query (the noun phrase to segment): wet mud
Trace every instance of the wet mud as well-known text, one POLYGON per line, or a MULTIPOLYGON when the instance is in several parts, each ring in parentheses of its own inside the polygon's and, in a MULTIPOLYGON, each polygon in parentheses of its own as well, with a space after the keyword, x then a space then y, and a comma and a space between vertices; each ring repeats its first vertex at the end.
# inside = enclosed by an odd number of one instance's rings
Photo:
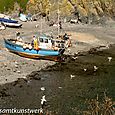
POLYGON ((97 94, 99 95, 99 99, 101 100, 103 96, 104 92, 115 101, 115 49, 115 45, 111 45, 109 49, 104 49, 100 47, 90 49, 88 52, 80 52, 71 56, 66 56, 64 57, 65 61, 63 62, 57 62, 55 65, 46 67, 46 68, 39 71, 34 71, 30 74, 28 75, 24 78, 19 78, 17 81, 3 85, 0 86, 0 108, 41 108, 41 104, 40 104, 42 96, 45 95, 46 97, 47 102, 45 106, 44 105, 44 109, 49 111, 53 115, 75 115, 82 114, 82 111, 87 110, 87 104, 84 102, 88 99, 91 99, 96 98, 97 94), (45 89, 43 92, 40 87, 44 87, 45 89), (109 61, 108 57, 112 57, 111 61, 110 59, 109 61))

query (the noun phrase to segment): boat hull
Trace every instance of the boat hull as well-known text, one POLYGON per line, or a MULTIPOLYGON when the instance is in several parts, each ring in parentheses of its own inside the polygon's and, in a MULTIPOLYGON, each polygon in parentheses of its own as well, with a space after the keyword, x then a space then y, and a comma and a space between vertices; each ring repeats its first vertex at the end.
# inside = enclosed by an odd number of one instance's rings
POLYGON ((18 28, 22 26, 22 24, 14 23, 2 22, 6 27, 18 28))

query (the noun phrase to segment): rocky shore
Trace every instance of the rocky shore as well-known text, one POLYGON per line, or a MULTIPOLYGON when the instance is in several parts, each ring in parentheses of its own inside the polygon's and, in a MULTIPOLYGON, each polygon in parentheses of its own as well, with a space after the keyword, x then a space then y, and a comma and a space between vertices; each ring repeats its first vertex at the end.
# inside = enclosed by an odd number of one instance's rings
MULTIPOLYGON (((45 21, 46 20, 42 19, 42 31, 40 26, 41 22, 39 21, 27 22, 23 22, 23 27, 19 29, 10 28, 6 28, 6 30, 1 30, 0 33, 0 84, 3 84, 17 80, 19 78, 23 78, 25 77, 33 71, 37 71, 50 65, 54 65, 56 62, 45 60, 34 60, 21 57, 17 55, 11 53, 7 51, 8 50, 4 47, 4 43, 3 38, 10 38, 15 37, 16 30, 17 32, 18 30, 21 34, 23 40, 26 41, 31 41, 33 35, 42 33, 51 34, 51 31, 55 36, 57 33, 57 27, 49 27, 45 21), (37 27, 35 26, 38 25, 37 27)), ((102 48, 109 48, 109 44, 114 44, 115 42, 115 37, 114 39, 115 33, 115 22, 111 21, 109 21, 103 26, 90 25, 82 24, 77 24, 63 23, 63 29, 59 31, 61 32, 59 33, 68 33, 72 42, 72 47, 68 48, 65 53, 65 54, 70 55, 76 54, 79 52, 87 51, 92 48, 102 46, 102 48)))

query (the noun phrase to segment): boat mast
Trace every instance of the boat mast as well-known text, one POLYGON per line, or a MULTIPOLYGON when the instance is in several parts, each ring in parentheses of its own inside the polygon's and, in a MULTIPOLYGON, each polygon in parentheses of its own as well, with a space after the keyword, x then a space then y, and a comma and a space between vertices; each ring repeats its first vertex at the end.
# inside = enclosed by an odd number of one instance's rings
POLYGON ((41 17, 41 24, 40 22, 41 27, 39 28, 41 28, 40 35, 42 35, 42 14, 41 17))
POLYGON ((57 13, 58 17, 58 36, 60 32, 59 27, 59 0, 58 1, 58 9, 57 13))
POLYGON ((40 2, 41 10, 40 23, 40 27, 41 31, 40 29, 40 35, 42 35, 42 11, 43 9, 42 4, 42 0, 40 2))

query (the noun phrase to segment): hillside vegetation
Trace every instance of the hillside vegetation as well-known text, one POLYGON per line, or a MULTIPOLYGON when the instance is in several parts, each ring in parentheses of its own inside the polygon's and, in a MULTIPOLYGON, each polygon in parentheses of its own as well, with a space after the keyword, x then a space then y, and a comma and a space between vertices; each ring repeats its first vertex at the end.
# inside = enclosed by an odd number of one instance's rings
POLYGON ((100 17, 106 16, 107 17, 111 17, 111 18, 115 17, 115 0, 0 0, 0 11, 2 12, 12 10, 14 10, 14 4, 16 3, 24 10, 22 11, 33 13, 31 14, 39 13, 43 14, 48 15, 59 13, 60 15, 65 16, 71 15, 71 14, 79 18, 87 17, 95 17, 97 20, 100 17), (59 8, 59 12, 58 10, 59 8))
POLYGON ((78 12, 80 15, 87 16, 91 14, 99 16, 107 15, 108 16, 114 16, 115 14, 115 1, 113 0, 30 0, 30 1, 27 6, 27 10, 28 10, 32 11, 31 10, 35 12, 39 12, 39 11, 47 13, 47 11, 52 12, 58 9, 59 9, 61 14, 65 15, 70 14, 73 12, 76 13, 78 12))
POLYGON ((24 10, 26 10, 26 7, 28 0, 0 0, 0 12, 3 12, 1 13, 5 12, 9 12, 13 10, 14 10, 15 4, 16 2, 20 7, 21 8, 24 10))

